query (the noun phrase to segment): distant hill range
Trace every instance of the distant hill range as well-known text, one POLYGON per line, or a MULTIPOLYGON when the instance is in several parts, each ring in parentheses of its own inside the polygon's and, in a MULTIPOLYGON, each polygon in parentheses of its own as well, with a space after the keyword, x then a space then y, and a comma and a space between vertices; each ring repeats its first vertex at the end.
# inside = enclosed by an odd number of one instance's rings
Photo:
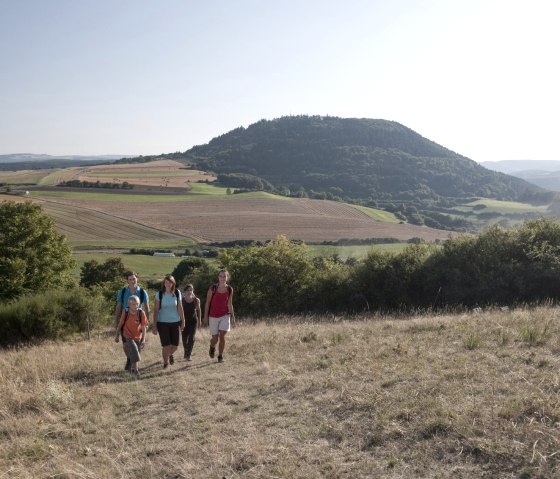
POLYGON ((94 163, 107 163, 124 158, 130 158, 132 155, 70 155, 56 156, 43 154, 17 153, 15 154, 6 154, 0 155, 0 170, 6 171, 11 170, 37 169, 54 168, 64 168, 72 166, 79 166, 94 163))
POLYGON ((201 169, 216 173, 221 184, 233 187, 271 189, 293 196, 303 195, 367 202, 401 202, 423 206, 443 204, 452 198, 481 197, 522 201, 544 200, 546 191, 521 179, 487 169, 475 162, 427 139, 410 129, 394 121, 313 116, 289 116, 269 121, 263 120, 244 128, 240 127, 213 139, 206 145, 196 146, 185 152, 168 156, 188 162, 201 169))
POLYGON ((560 192, 560 161, 550 160, 507 160, 503 161, 492 161, 482 162, 481 165, 491 170, 505 173, 525 180, 540 187, 553 191, 560 192))

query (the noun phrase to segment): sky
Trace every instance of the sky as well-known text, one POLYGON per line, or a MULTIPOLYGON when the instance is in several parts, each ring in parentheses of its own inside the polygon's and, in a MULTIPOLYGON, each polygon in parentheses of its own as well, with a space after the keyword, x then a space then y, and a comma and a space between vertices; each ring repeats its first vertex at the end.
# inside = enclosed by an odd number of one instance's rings
POLYGON ((551 0, 276 0, 0 0, 0 154, 27 153, 58 155, 146 155, 184 151, 238 127, 289 115, 326 115, 342 117, 387 119, 403 124, 430 140, 478 162, 522 159, 560 160, 558 145, 560 98, 559 28, 560 2, 551 0))

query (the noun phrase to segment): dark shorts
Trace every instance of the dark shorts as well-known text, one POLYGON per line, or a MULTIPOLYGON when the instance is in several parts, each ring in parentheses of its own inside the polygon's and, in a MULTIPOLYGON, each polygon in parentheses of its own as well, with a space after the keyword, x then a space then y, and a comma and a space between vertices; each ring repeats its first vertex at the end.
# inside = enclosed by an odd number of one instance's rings
POLYGON ((180 322, 172 323, 167 323, 157 322, 157 327, 161 345, 163 347, 172 345, 177 346, 179 345, 180 331, 180 322))

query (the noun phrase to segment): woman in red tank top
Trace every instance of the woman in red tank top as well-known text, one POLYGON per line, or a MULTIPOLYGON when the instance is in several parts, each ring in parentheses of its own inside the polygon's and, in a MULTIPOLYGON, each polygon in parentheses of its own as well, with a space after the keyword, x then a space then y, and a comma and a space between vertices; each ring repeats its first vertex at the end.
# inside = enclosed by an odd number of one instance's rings
POLYGON ((218 362, 223 362, 223 354, 225 347, 225 337, 227 333, 231 328, 236 326, 235 318, 232 301, 233 293, 233 288, 228 284, 229 278, 229 272, 223 268, 218 275, 218 284, 212 285, 208 290, 205 306, 204 323, 208 325, 210 330, 211 338, 209 353, 210 357, 214 359, 216 343, 218 346, 218 362))

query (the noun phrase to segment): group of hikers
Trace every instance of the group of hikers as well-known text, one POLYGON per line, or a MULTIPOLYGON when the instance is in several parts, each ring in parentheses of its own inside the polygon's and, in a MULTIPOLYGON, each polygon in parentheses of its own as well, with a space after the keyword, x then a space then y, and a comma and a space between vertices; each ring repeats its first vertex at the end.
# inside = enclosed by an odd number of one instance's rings
MULTIPOLYGON (((223 268, 218 274, 218 283, 210 286, 207 293, 203 317, 201 313, 201 301, 195 294, 193 285, 189 283, 184 286, 183 293, 178 289, 175 278, 171 275, 166 275, 161 288, 155 295, 151 329, 154 335, 159 335, 162 351, 163 369, 175 363, 174 353, 178 350, 180 337, 184 350, 184 359, 190 362, 195 340, 196 330, 203 325, 208 325, 211 337, 209 349, 209 357, 214 359, 218 346, 218 362, 224 362, 225 337, 228 331, 236 325, 233 307, 233 289, 229 284, 229 272, 223 268)), ((144 348, 150 317, 149 297, 146 291, 138 285, 138 274, 133 272, 126 272, 128 285, 117 292, 117 305, 115 311, 116 342, 122 340, 124 352, 127 358, 124 369, 139 377, 140 351, 144 348)))

